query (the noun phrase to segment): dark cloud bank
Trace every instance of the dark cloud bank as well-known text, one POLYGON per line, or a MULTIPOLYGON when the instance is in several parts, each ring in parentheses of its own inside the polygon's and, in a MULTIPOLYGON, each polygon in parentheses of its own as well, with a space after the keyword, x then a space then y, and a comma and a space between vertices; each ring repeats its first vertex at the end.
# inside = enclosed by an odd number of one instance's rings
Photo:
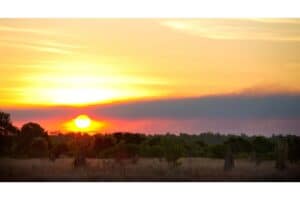
POLYGON ((268 119, 291 119, 300 118, 300 96, 293 96, 273 95, 271 96, 250 97, 248 96, 220 96, 196 98, 162 100, 143 102, 129 103, 125 104, 101 106, 93 109, 95 113, 106 116, 126 118, 157 118, 180 119, 192 119, 201 117, 208 118, 241 118, 245 119, 252 118, 259 119, 257 118, 268 119))
POLYGON ((63 107, 16 109, 5 110, 11 113, 16 118, 21 118, 23 119, 35 117, 56 117, 64 115, 79 113, 84 111, 105 117, 130 119, 143 118, 155 118, 178 119, 192 119, 201 117, 208 118, 243 118, 247 119, 251 118, 260 119, 296 119, 300 118, 300 95, 279 95, 257 96, 248 96, 235 95, 231 96, 216 96, 196 98, 174 99, 170 99, 147 101, 140 101, 134 102, 92 106, 81 108, 67 107, 63 107))
POLYGON ((25 109, 16 109, 4 110, 12 114, 13 119, 20 120, 24 120, 44 118, 49 118, 73 116, 77 114, 85 113, 101 118, 111 118, 129 120, 152 119, 164 119, 180 121, 181 120, 188 120, 197 121, 197 119, 214 120, 238 120, 253 120, 257 121, 270 120, 284 120, 289 123, 283 125, 285 129, 289 127, 290 121, 293 121, 293 131, 300 131, 300 126, 296 125, 300 120, 300 95, 281 94, 275 95, 262 95, 258 96, 236 95, 213 96, 197 98, 171 99, 144 101, 103 105, 96 105, 82 108, 60 107, 25 109))

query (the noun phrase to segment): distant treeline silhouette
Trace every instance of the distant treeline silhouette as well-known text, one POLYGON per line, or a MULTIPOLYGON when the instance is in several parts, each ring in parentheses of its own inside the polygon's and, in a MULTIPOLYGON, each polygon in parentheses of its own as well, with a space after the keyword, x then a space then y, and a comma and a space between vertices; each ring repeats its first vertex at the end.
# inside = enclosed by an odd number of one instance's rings
POLYGON ((74 165, 85 164, 85 158, 114 158, 118 163, 125 159, 130 159, 133 163, 138 161, 139 157, 164 159, 173 166, 178 165, 179 158, 184 157, 196 157, 225 158, 226 169, 230 168, 234 165, 233 158, 239 158, 250 159, 258 165, 264 160, 278 160, 278 168, 284 168, 284 161, 296 162, 300 160, 300 137, 293 135, 273 135, 272 137, 258 136, 249 136, 244 134, 238 135, 224 135, 217 133, 202 133, 198 135, 192 135, 184 133, 177 135, 167 133, 164 135, 150 135, 139 133, 118 132, 110 134, 100 134, 91 135, 75 133, 50 135, 38 124, 30 122, 25 124, 19 129, 12 124, 9 113, 0 112, 0 157, 27 158, 48 158, 53 161, 60 157, 75 157, 74 165), (280 160, 280 159, 283 160, 283 165, 280 160))

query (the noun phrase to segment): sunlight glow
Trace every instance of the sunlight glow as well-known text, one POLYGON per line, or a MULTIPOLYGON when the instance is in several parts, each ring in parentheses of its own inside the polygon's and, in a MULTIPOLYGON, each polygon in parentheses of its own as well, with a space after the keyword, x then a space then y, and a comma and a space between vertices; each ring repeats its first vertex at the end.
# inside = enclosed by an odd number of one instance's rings
MULTIPOLYGON (((103 70, 103 74, 98 72, 102 69, 100 64, 98 70, 92 67, 89 71, 78 71, 71 69, 71 65, 67 65, 62 69, 69 69, 71 72, 52 70, 57 68, 55 67, 46 74, 40 71, 34 72, 29 76, 21 77, 20 79, 22 83, 22 90, 16 90, 14 94, 18 93, 18 98, 10 98, 9 104, 17 104, 18 101, 22 100, 23 104, 31 104, 33 101, 32 96, 34 96, 34 103, 42 105, 67 105, 80 106, 98 103, 109 103, 114 101, 134 99, 139 98, 160 96, 163 92, 159 86, 166 84, 159 79, 151 78, 143 78, 125 75, 111 75, 103 70)), ((80 69, 84 68, 84 65, 80 65, 80 69)), ((94 66, 86 64, 87 67, 94 66)))
POLYGON ((252 19, 146 19, 142 20, 128 19, 119 20, 115 19, 72 20, 68 19, 52 20, 38 19, 0 19, 0 58, 1 62, 0 83, 0 102, 1 108, 7 107, 74 106, 84 106, 138 100, 195 97, 235 93, 251 88, 264 87, 273 85, 295 93, 300 91, 299 77, 300 73, 299 62, 300 20, 294 19, 252 19))
POLYGON ((77 127, 80 128, 86 128, 90 126, 91 122, 90 118, 86 115, 81 115, 79 116, 74 120, 77 127))
POLYGON ((80 115, 75 118, 66 122, 64 125, 64 127, 65 131, 74 132, 82 132, 89 133, 98 131, 102 128, 103 128, 105 124, 106 123, 93 120, 88 116, 86 115, 80 115))

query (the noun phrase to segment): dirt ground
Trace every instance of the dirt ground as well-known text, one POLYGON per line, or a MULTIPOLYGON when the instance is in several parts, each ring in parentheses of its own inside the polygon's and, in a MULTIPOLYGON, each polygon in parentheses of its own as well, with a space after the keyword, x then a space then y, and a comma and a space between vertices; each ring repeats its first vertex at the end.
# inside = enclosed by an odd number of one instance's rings
POLYGON ((184 158, 180 159, 180 166, 173 167, 163 160, 140 158, 137 163, 133 163, 129 160, 125 161, 121 164, 111 159, 87 159, 87 166, 78 168, 74 168, 72 164, 73 158, 61 158, 53 162, 47 159, 22 159, 0 158, 0 180, 5 181, 300 181, 300 164, 288 164, 288 168, 282 171, 275 169, 275 161, 264 161, 258 166, 248 160, 236 160, 234 169, 228 172, 223 170, 224 161, 221 159, 197 158, 184 158))

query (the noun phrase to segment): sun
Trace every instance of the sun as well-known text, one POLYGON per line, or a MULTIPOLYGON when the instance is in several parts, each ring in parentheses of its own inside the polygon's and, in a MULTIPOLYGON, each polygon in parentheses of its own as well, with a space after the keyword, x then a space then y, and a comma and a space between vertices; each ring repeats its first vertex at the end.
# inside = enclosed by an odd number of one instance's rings
POLYGON ((70 119, 62 124, 62 127, 64 131, 71 132, 75 132, 86 133, 90 134, 97 133, 97 131, 103 130, 103 129, 107 124, 107 122, 102 121, 104 120, 99 121, 99 119, 93 119, 87 115, 85 114, 82 114, 70 119))
POLYGON ((91 119, 86 115, 80 115, 76 117, 74 121, 76 126, 81 129, 83 129, 88 128, 91 124, 91 119))

